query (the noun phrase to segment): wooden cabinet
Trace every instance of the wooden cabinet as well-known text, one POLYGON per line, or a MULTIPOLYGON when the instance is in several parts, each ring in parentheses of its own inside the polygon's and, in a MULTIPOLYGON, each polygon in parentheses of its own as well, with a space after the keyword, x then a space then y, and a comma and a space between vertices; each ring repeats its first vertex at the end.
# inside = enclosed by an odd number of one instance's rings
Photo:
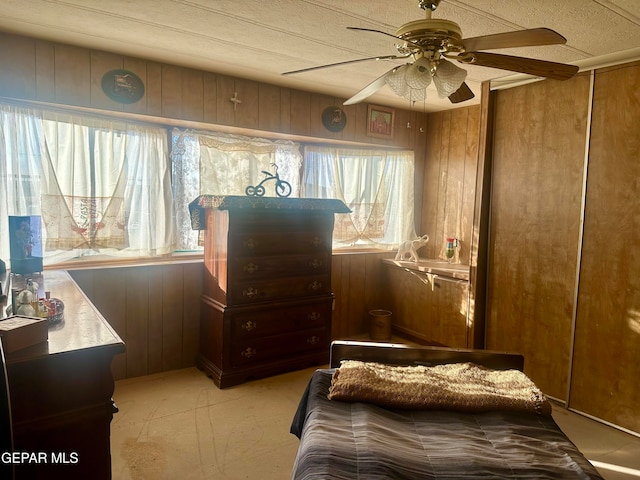
POLYGON ((261 198, 234 196, 202 196, 191 203, 193 228, 205 229, 205 262, 201 316, 200 348, 197 361, 199 367, 212 377, 216 385, 222 388, 257 378, 328 362, 333 296, 331 288, 332 236, 335 213, 345 213, 349 211, 341 201, 315 199, 261 198))
POLYGON ((14 452, 25 452, 39 456, 40 461, 14 464, 16 479, 111 479, 110 425, 113 415, 117 410, 112 399, 114 384, 111 368, 112 359, 126 350, 122 340, 84 295, 65 271, 46 271, 38 283, 55 297, 65 301, 64 321, 49 327, 48 341, 6 354, 6 368, 10 395, 13 430, 14 452))

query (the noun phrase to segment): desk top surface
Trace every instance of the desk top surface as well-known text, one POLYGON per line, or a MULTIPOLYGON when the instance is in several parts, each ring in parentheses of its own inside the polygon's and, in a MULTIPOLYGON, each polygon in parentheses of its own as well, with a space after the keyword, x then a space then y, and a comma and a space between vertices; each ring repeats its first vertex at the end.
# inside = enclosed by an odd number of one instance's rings
MULTIPOLYGON (((65 304, 64 319, 60 323, 49 325, 48 340, 49 341, 7 354, 7 364, 29 361, 45 356, 58 355, 89 349, 101 349, 115 354, 125 352, 125 346, 123 341, 90 301, 66 271, 58 270, 48 270, 41 274, 6 277, 3 282, 3 291, 10 291, 9 280, 19 288, 19 284, 29 278, 39 283, 40 290, 50 292, 52 298, 58 298, 65 304)), ((0 318, 3 318, 5 307, 2 307, 0 318)))

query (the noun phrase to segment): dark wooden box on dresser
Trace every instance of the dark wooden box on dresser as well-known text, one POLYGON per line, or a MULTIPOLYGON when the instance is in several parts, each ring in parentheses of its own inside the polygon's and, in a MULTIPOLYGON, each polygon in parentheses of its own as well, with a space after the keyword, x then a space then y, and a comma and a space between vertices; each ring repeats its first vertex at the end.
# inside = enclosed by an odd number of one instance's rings
POLYGON ((331 288, 332 235, 335 213, 348 213, 349 209, 339 200, 202 195, 190 204, 193 229, 205 229, 205 259, 198 366, 210 375, 218 387, 223 388, 255 379, 329 362, 333 294, 331 288))

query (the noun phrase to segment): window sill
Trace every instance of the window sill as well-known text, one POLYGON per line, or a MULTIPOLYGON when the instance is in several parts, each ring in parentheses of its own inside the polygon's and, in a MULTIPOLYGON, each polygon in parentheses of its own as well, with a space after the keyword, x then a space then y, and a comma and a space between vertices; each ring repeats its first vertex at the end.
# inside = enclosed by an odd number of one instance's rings
POLYGON ((80 270, 87 269, 129 267, 149 266, 154 265, 165 265, 191 263, 203 262, 203 253, 175 253, 171 255, 155 257, 143 257, 129 258, 97 257, 66 261, 45 266, 44 270, 80 270))
POLYGON ((421 259, 416 262, 410 261, 405 261, 390 259, 384 259, 383 263, 392 267, 399 268, 406 270, 430 275, 447 280, 451 280, 465 283, 469 282, 470 274, 470 269, 468 265, 456 264, 451 264, 442 260, 437 260, 421 259))
POLYGON ((345 247, 335 248, 331 251, 333 255, 339 255, 362 254, 388 254, 391 256, 395 256, 395 250, 383 249, 385 248, 367 247, 362 246, 360 247, 345 247))
MULTIPOLYGON (((44 270, 74 270, 99 269, 126 267, 131 267, 193 263, 204 262, 204 254, 200 252, 189 252, 187 253, 175 253, 171 255, 158 257, 117 258, 109 257, 92 257, 56 263, 44 266, 44 270)), ((376 254, 383 255, 387 253, 391 259, 395 254, 395 250, 371 247, 344 247, 332 249, 332 255, 337 256, 345 255, 376 254)))

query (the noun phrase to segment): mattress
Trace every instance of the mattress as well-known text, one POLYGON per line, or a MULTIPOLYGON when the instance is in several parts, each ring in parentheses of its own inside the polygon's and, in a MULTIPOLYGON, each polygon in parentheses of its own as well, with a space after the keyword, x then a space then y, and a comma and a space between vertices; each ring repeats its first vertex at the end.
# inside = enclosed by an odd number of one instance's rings
POLYGON ((411 410, 384 408, 370 403, 328 400, 333 369, 321 369, 314 373, 301 399, 290 429, 300 440, 292 476, 295 480, 330 479, 460 479, 464 478, 533 479, 603 479, 595 469, 560 429, 550 415, 512 411, 495 411, 475 412, 448 410, 411 410))

